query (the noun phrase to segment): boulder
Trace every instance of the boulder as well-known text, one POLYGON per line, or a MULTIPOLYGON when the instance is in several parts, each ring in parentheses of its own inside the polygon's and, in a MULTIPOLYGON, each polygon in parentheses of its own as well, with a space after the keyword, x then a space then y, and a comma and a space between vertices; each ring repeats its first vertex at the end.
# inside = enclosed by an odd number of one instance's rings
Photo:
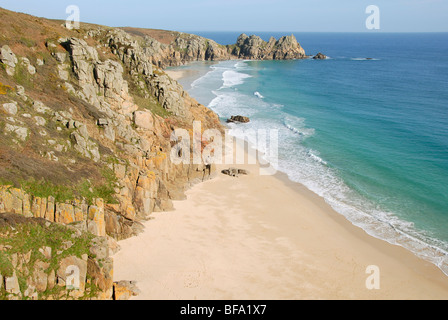
POLYGON ((41 126, 45 126, 46 124, 46 120, 43 118, 39 116, 35 116, 34 118, 36 125, 41 126))
POLYGON ((31 65, 31 63, 29 59, 24 57, 21 57, 20 60, 21 63, 26 69, 30 75, 34 75, 36 73, 36 69, 35 67, 31 65))
POLYGON ((319 52, 319 53, 314 56, 313 59, 316 60, 323 60, 327 59, 327 56, 319 52))
POLYGON ((87 262, 87 257, 86 255, 81 259, 75 256, 68 257, 61 260, 59 264, 59 268, 56 274, 59 286, 65 286, 69 289, 76 290, 79 294, 84 292, 86 280, 88 263, 87 262))
POLYGON ((103 127, 103 126, 107 126, 109 123, 108 119, 104 118, 101 118, 97 120, 97 125, 103 127))
POLYGON ((53 53, 53 56, 58 62, 63 63, 66 61, 67 55, 65 52, 57 52, 53 53))
POLYGON ((25 297, 30 300, 38 300, 38 293, 36 287, 32 286, 34 285, 29 285, 27 289, 26 289, 24 293, 24 297, 25 297))
POLYGON ((86 157, 91 159, 96 162, 98 162, 99 161, 101 156, 99 152, 98 145, 92 141, 88 138, 83 137, 82 132, 78 132, 76 131, 71 134, 71 139, 74 145, 74 149, 79 152, 86 157))
POLYGON ((8 133, 14 133, 20 140, 24 141, 27 139, 28 135, 28 129, 24 127, 17 126, 9 124, 6 124, 5 127, 5 132, 8 133))
POLYGON ((134 122, 137 127, 149 130, 152 130, 154 127, 154 119, 152 113, 149 111, 136 111, 134 114, 134 122))
POLYGON ((105 237, 95 237, 91 242, 91 246, 89 250, 91 255, 95 257, 97 260, 101 260, 109 258, 109 246, 108 239, 105 237))
POLYGON ((89 258, 88 261, 88 273, 91 280, 92 284, 96 285, 101 292, 99 296, 100 299, 108 300, 112 298, 113 294, 113 259, 109 258, 102 260, 101 263, 96 260, 89 258))
POLYGON ((15 72, 15 68, 17 63, 18 63, 18 60, 16 56, 12 51, 9 46, 5 45, 0 49, 0 60, 6 67, 6 71, 9 76, 13 76, 15 72))
POLYGON ((232 116, 229 120, 228 118, 227 123, 249 123, 250 121, 251 120, 247 117, 238 115, 239 116, 232 116))
POLYGON ((5 289, 7 293, 16 295, 20 295, 21 293, 17 275, 16 274, 15 270, 13 274, 11 277, 5 277, 5 289))
POLYGON ((41 114, 49 113, 53 110, 43 104, 42 102, 36 100, 36 101, 33 102, 33 107, 35 111, 41 114))
POLYGON ((2 105, 2 110, 8 114, 12 115, 16 115, 18 110, 17 104, 16 102, 12 102, 10 103, 6 103, 2 105))
POLYGON ((128 300, 133 296, 137 296, 140 292, 136 285, 136 283, 132 281, 121 281, 113 283, 114 294, 113 298, 118 301, 123 300, 128 300))
POLYGON ((48 280, 48 276, 47 271, 50 266, 50 263, 41 261, 35 261, 33 275, 31 281, 30 286, 32 286, 39 292, 43 292, 47 290, 48 280))
POLYGON ((247 175, 250 173, 247 170, 234 168, 230 168, 228 169, 222 170, 222 173, 226 175, 228 175, 232 177, 237 177, 241 174, 243 175, 247 175))

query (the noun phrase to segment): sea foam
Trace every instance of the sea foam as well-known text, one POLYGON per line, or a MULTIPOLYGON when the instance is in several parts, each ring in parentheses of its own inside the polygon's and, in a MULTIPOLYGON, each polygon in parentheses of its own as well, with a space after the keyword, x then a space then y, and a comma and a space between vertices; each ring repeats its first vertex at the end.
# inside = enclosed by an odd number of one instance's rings
MULTIPOLYGON (((369 234, 393 244, 402 246, 410 250, 419 256, 435 264, 448 275, 448 254, 444 248, 448 245, 416 230, 414 224, 401 219, 398 216, 367 199, 345 183, 337 169, 332 166, 320 153, 305 146, 305 139, 317 135, 315 128, 309 128, 306 124, 306 119, 293 116, 285 111, 285 102, 268 103, 258 96, 259 92, 251 94, 233 90, 239 86, 244 89, 245 80, 252 76, 243 72, 247 67, 246 63, 234 64, 224 62, 214 67, 210 74, 196 83, 200 85, 209 84, 210 80, 216 81, 216 86, 212 93, 216 96, 208 106, 223 118, 237 114, 241 114, 251 117, 251 122, 243 127, 254 130, 265 129, 273 129, 278 130, 281 143, 279 147, 279 159, 270 159, 270 145, 258 151, 263 152, 262 159, 276 165, 276 169, 286 173, 291 180, 301 183, 309 189, 323 198, 331 207, 344 216, 353 224, 363 229, 369 234)), ((256 146, 256 141, 246 137, 252 146, 256 146)), ((241 126, 233 125, 230 132, 241 126)))
POLYGON ((255 93, 254 91, 254 96, 255 96, 261 99, 264 99, 264 96, 262 95, 257 91, 255 93))
POLYGON ((247 74, 239 72, 232 70, 226 70, 222 75, 223 84, 223 88, 228 88, 237 86, 243 84, 245 79, 250 78, 251 76, 247 74))

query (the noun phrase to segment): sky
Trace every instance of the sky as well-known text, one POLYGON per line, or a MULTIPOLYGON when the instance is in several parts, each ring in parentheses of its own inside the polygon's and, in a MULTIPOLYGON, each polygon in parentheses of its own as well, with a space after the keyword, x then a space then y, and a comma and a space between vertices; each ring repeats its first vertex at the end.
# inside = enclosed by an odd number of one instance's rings
POLYGON ((41 17, 66 20, 69 15, 65 12, 68 5, 76 5, 79 9, 81 22, 89 22, 113 27, 126 26, 182 31, 268 31, 323 32, 448 32, 448 0, 279 0, 159 0, 155 1, 133 0, 120 1, 110 0, 56 0, 0 0, 0 7, 41 17), (375 29, 368 29, 365 22, 373 12, 366 13, 366 8, 370 5, 375 5, 380 12, 371 23, 378 21, 375 29))

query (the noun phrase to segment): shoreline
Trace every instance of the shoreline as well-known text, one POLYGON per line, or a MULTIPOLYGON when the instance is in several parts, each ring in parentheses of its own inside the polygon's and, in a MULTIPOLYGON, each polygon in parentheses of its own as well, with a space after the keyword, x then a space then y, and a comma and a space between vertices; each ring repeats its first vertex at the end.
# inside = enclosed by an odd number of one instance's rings
MULTIPOLYGON (((311 193, 324 198, 326 203, 335 211, 351 224, 361 229, 370 236, 389 243, 390 244, 402 247, 423 260, 435 265, 438 268, 448 277, 448 270, 446 264, 446 260, 447 254, 445 250, 436 246, 435 247, 415 236, 410 233, 402 233, 395 226, 383 225, 372 219, 366 224, 360 217, 351 215, 337 207, 340 204, 336 203, 329 204, 330 202, 318 192, 314 191, 305 186, 306 189, 311 191, 311 193), (439 258, 444 255, 445 257, 445 264, 441 263, 439 258), (423 243, 425 247, 421 250, 421 243, 423 243)), ((187 69, 187 71, 195 71, 199 73, 196 78, 185 77, 185 78, 179 78, 179 81, 184 81, 183 86, 189 86, 194 82, 206 74, 203 69, 198 69, 194 62, 183 66, 187 68, 193 67, 193 69, 187 69)), ((288 175, 285 171, 285 178, 289 181, 288 175)), ((298 181, 293 181, 293 183, 302 184, 298 181)), ((241 60, 245 62, 250 60, 241 60)), ((182 73, 178 75, 182 77, 182 73)))
POLYGON ((291 300, 326 299, 349 300, 448 299, 448 278, 438 267, 400 246, 392 244, 372 236, 337 212, 322 198, 301 184, 290 180, 284 172, 278 172, 273 176, 258 176, 259 165, 242 165, 236 166, 250 171, 251 175, 234 178, 222 175, 220 171, 229 167, 224 165, 218 165, 216 178, 194 186, 186 192, 187 200, 174 202, 175 212, 152 213, 152 219, 144 224, 146 229, 141 235, 120 242, 122 250, 115 255, 115 278, 135 280, 142 293, 135 300, 192 300, 196 299, 215 300, 291 300), (380 290, 367 290, 367 268, 372 265, 380 267, 380 290))
MULTIPOLYGON (((191 89, 191 84, 196 80, 202 77, 207 74, 210 70, 209 68, 205 69, 200 69, 196 68, 190 69, 191 66, 194 66, 195 62, 192 62, 180 67, 171 67, 164 69, 165 73, 174 80, 180 83, 185 90, 191 89)), ((210 66, 219 63, 215 61, 210 61, 208 62, 201 62, 201 65, 205 65, 210 66)))
POLYGON ((189 70, 179 70, 173 71, 175 70, 169 70, 167 69, 163 71, 171 78, 177 81, 178 81, 189 76, 194 76, 200 72, 198 72, 190 71, 190 74, 188 74, 189 72, 189 70))
POLYGON ((331 208, 323 199, 302 185, 289 180, 285 173, 278 172, 273 176, 258 176, 259 165, 239 165, 238 168, 249 170, 249 175, 235 178, 222 175, 220 171, 229 167, 225 165, 218 165, 216 178, 194 186, 186 192, 187 200, 174 202, 175 212, 154 213, 151 220, 145 223, 145 231, 139 236, 119 242, 122 250, 115 255, 115 278, 120 279, 136 280, 142 293, 134 299, 151 300, 204 300, 257 300, 348 299, 352 300, 377 299, 448 299, 448 279, 440 269, 403 248, 371 236, 331 208), (380 271, 380 290, 368 290, 366 286, 368 275, 365 270, 372 265, 378 266, 380 271))

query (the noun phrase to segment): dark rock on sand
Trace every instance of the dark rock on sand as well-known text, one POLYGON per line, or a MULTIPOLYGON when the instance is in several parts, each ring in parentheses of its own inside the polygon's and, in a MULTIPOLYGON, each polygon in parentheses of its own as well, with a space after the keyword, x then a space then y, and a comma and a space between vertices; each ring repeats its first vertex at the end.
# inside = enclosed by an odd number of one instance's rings
POLYGON ((232 177, 238 177, 240 175, 247 175, 250 173, 247 170, 234 168, 230 168, 228 169, 222 170, 222 173, 226 175, 228 175, 232 177))

